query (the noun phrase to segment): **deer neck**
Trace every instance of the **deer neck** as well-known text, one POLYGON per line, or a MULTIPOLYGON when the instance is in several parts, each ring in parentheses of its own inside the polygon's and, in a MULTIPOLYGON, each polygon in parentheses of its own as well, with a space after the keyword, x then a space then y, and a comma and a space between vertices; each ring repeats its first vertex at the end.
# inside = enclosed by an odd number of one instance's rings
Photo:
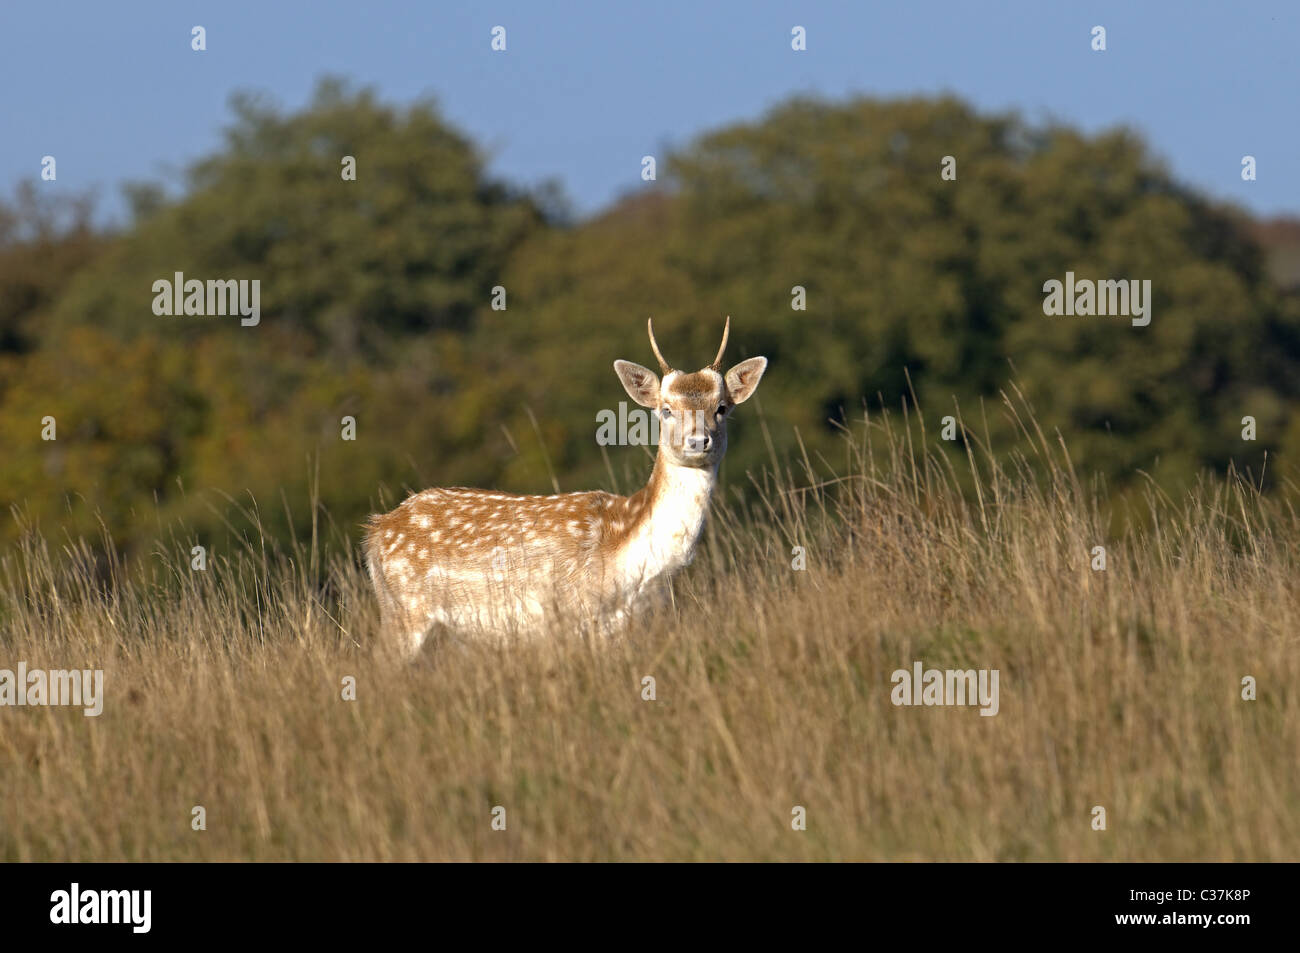
POLYGON ((624 569, 631 579, 645 581, 677 570, 689 564, 703 529, 717 473, 716 465, 705 468, 684 467, 669 463, 662 451, 658 455, 648 484, 629 499, 630 508, 636 514, 619 557, 624 569))

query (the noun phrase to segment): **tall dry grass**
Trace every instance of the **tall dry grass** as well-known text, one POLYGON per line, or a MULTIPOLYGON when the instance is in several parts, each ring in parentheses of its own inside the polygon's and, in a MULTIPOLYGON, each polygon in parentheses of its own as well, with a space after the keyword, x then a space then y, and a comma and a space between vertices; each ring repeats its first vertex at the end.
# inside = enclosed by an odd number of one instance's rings
POLYGON ((844 461, 799 459, 719 498, 701 554, 675 587, 675 605, 609 645, 559 633, 541 645, 434 650, 414 666, 394 666, 372 651, 377 610, 355 558, 353 527, 327 527, 281 550, 257 533, 255 511, 243 546, 214 554, 206 572, 190 570, 189 542, 179 533, 140 566, 102 560, 86 543, 57 544, 33 532, 0 559, 0 667, 104 668, 107 700, 99 718, 58 708, 0 708, 0 858, 7 860, 1295 860, 1300 854, 1298 518, 1282 497, 1262 497, 1244 479, 1207 479, 1184 501, 1148 492, 1138 531, 1112 535, 1107 499, 1078 481, 1062 448, 1009 401, 1005 410, 1025 421, 1023 454, 995 461, 972 435, 964 473, 950 465, 921 420, 878 416, 847 428, 844 461), (894 707, 889 676, 918 660, 933 668, 999 669, 1000 714, 982 718, 975 708, 894 707), (1089 568, 1093 546, 1107 546, 1106 572, 1089 568), (1258 701, 1240 699, 1244 675, 1258 679, 1258 701), (791 570, 793 546, 806 548, 807 570, 791 570), (191 830, 193 806, 206 808, 207 830, 191 830), (791 830, 794 806, 807 809, 807 830, 791 830), (1093 831, 1091 809, 1106 808, 1107 831, 1093 831), (341 699, 343 677, 356 677, 357 700, 341 699), (507 830, 492 830, 491 809, 505 807, 507 830), (642 677, 655 678, 656 700, 642 700, 642 677))

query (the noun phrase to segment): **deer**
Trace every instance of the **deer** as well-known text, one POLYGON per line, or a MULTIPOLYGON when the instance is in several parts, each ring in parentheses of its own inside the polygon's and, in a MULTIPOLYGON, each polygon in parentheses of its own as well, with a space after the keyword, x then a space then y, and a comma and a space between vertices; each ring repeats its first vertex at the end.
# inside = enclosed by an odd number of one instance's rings
POLYGON ((607 634, 623 629, 635 614, 667 601, 670 580, 693 561, 727 445, 727 422, 735 407, 752 397, 768 365, 765 357, 751 357, 722 372, 730 327, 728 315, 717 355, 711 364, 691 374, 671 368, 655 340, 652 318, 646 322, 650 343, 662 376, 636 363, 617 359, 612 366, 631 400, 659 416, 659 442, 649 482, 628 497, 603 491, 524 495, 461 487, 431 488, 410 495, 394 510, 368 518, 363 548, 367 570, 379 602, 381 640, 409 660, 418 656, 431 632, 450 632, 457 641, 538 637, 572 621, 607 634))

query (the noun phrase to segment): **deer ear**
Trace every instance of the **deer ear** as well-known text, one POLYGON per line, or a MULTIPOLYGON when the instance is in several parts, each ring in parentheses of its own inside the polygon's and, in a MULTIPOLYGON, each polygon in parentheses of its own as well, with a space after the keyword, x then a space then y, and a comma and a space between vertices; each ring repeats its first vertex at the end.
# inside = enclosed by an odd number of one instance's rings
POLYGON ((629 396, 639 405, 650 408, 657 408, 659 403, 660 383, 659 378, 650 370, 636 363, 619 360, 614 362, 614 368, 629 396))
POLYGON ((728 393, 733 403, 738 404, 748 399, 755 391, 767 365, 767 359, 763 357, 754 357, 741 362, 729 370, 724 377, 728 393))

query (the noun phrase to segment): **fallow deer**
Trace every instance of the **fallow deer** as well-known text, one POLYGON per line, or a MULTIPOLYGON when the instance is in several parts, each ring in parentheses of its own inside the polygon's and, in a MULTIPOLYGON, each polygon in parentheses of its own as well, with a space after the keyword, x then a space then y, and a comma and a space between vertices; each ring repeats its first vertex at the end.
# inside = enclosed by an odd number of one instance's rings
POLYGON ((660 440, 648 485, 627 497, 599 491, 544 495, 518 495, 468 488, 428 489, 410 496, 392 512, 370 517, 364 547, 368 571, 379 600, 384 638, 409 657, 418 653, 431 630, 440 629, 472 638, 539 634, 567 621, 597 624, 605 633, 617 628, 633 612, 664 595, 668 578, 690 563, 703 528, 720 461, 727 448, 726 422, 734 407, 752 396, 768 364, 765 357, 752 357, 721 373, 729 331, 728 317, 714 363, 692 374, 671 369, 661 353, 650 320, 646 326, 663 380, 646 367, 619 359, 613 367, 632 400, 660 415, 660 440))

